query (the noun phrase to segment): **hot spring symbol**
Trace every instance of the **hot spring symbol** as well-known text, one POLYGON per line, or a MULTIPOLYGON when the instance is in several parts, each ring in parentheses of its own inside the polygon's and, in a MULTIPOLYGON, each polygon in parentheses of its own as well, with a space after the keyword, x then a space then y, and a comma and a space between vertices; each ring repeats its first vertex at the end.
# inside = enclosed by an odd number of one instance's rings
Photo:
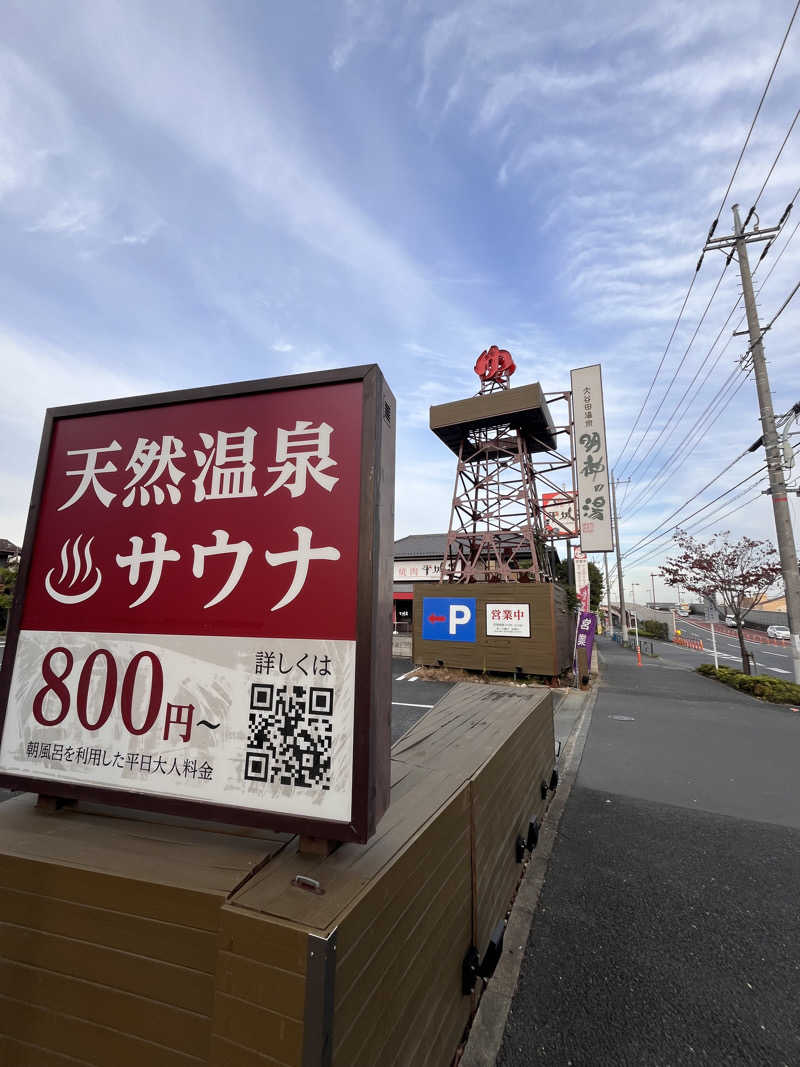
POLYGON ((89 538, 81 551, 81 540, 84 535, 80 534, 73 542, 68 538, 62 546, 60 555, 61 561, 61 572, 56 582, 63 589, 67 577, 66 589, 70 589, 77 585, 79 589, 87 584, 93 569, 96 575, 90 588, 73 593, 61 592, 53 587, 52 578, 56 568, 51 568, 45 578, 45 587, 49 595, 55 600, 63 604, 77 604, 90 599, 101 585, 102 577, 100 569, 94 565, 91 553, 91 547, 94 537, 89 538))

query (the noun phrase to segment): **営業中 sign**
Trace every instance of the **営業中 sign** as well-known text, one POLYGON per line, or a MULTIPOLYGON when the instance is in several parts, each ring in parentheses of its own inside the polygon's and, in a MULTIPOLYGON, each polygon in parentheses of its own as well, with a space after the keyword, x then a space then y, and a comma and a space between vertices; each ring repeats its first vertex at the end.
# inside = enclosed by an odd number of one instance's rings
POLYGON ((613 547, 611 520, 608 460, 603 403, 601 366, 597 364, 571 371, 571 383, 573 414, 576 481, 578 497, 578 519, 581 549, 585 552, 611 551, 613 547))
POLYGON ((511 603, 494 604, 486 603, 486 636, 518 637, 530 638, 530 605, 526 603, 515 604, 511 603))
POLYGON ((389 800, 390 665, 372 656, 373 632, 390 615, 394 402, 377 366, 56 409, 48 412, 0 689, 0 783, 15 788, 270 826, 338 840, 366 840, 389 800))

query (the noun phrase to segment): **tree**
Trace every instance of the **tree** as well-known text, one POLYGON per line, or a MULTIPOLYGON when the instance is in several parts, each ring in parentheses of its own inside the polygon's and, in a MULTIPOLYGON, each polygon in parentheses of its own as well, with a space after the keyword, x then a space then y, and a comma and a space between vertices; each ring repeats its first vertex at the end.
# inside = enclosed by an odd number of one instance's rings
POLYGON ((18 568, 15 564, 5 568, 0 568, 0 631, 6 631, 17 577, 18 568))
POLYGON ((590 561, 588 567, 590 586, 590 609, 596 612, 602 600, 604 589, 604 579, 600 570, 595 564, 590 561))
POLYGON ((685 531, 677 530, 674 539, 679 554, 666 560, 660 568, 661 575, 670 586, 680 585, 688 590, 714 600, 715 594, 719 594, 727 611, 734 617, 741 650, 743 673, 750 674, 750 665, 742 629, 742 620, 747 611, 756 607, 781 575, 781 569, 776 550, 768 541, 757 541, 745 536, 737 542, 729 542, 729 531, 715 534, 710 541, 703 543, 688 535, 685 531))

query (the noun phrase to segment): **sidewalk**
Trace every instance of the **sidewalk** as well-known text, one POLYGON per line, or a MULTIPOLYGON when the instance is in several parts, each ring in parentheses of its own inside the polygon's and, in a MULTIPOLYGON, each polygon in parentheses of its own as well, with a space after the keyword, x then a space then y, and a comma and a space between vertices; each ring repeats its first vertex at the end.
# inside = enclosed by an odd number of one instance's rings
POLYGON ((576 782, 568 797, 536 908, 497 1061, 501 1065, 543 1064, 581 1067, 704 1064, 797 1065, 800 1061, 800 787, 800 716, 756 701, 695 674, 655 660, 639 668, 631 654, 606 640, 601 642, 601 682, 576 782))

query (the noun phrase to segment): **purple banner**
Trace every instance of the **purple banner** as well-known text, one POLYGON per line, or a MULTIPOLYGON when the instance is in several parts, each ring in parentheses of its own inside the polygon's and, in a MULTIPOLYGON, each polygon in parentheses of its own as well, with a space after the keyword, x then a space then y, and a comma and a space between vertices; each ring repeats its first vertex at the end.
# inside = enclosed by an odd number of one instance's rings
POLYGON ((588 612, 581 612, 579 616, 576 641, 576 664, 577 662, 577 648, 586 648, 587 660, 588 666, 591 667, 592 652, 596 626, 596 617, 594 613, 588 612))

